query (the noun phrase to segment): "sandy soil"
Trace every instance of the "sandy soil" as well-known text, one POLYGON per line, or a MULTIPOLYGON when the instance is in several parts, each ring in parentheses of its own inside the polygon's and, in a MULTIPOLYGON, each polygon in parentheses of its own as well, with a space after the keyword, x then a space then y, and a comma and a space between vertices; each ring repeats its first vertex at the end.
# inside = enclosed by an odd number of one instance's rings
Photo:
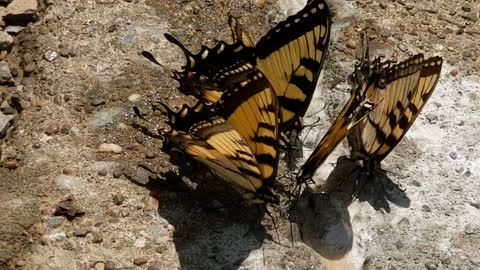
MULTIPOLYGON (((387 193, 383 196, 370 184, 353 204, 345 199, 344 185, 335 185, 330 196, 317 193, 304 195, 291 228, 289 219, 275 215, 276 230, 271 219, 259 215, 259 210, 242 208, 229 191, 213 183, 208 172, 180 157, 176 162, 186 166, 181 178, 167 171, 179 169, 169 162, 169 156, 159 150, 160 142, 132 128, 133 105, 146 110, 146 101, 180 96, 166 71, 141 57, 138 52, 149 49, 165 67, 178 69, 184 62, 182 52, 164 39, 163 32, 172 33, 194 51, 202 44, 212 45, 219 39, 230 40, 226 22, 228 12, 236 15, 256 40, 276 23, 303 6, 303 1, 194 1, 166 0, 158 1, 68 0, 52 2, 40 15, 39 21, 19 33, 7 58, 10 68, 18 71, 14 86, 2 87, 2 99, 17 97, 23 110, 14 112, 13 125, 1 143, 0 194, 0 269, 379 269, 480 269, 480 138, 478 94, 480 87, 479 4, 475 1, 380 1, 328 1, 335 12, 331 50, 313 102, 310 121, 321 120, 308 134, 304 142, 305 158, 320 139, 348 96, 347 76, 352 72, 359 32, 368 28, 373 54, 402 59, 418 52, 444 57, 445 63, 440 82, 428 105, 402 142, 383 163, 387 193), (52 51, 61 54, 52 61, 47 60, 52 51), (171 185, 172 180, 185 185, 171 185)), ((315 179, 319 185, 335 181, 348 169, 349 163, 336 158, 349 153, 343 144, 320 169, 315 179)), ((288 184, 288 179, 280 179, 279 183, 288 184)))

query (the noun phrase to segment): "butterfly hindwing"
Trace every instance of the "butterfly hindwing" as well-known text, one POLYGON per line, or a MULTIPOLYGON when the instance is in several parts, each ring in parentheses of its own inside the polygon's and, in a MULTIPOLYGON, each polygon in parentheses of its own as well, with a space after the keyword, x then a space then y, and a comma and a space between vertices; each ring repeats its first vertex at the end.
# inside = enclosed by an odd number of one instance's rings
POLYGON ((353 90, 351 96, 335 120, 307 160, 301 167, 298 174, 297 179, 300 184, 307 180, 312 178, 317 168, 321 166, 330 154, 336 147, 352 130, 359 122, 367 116, 376 105, 375 101, 369 96, 371 86, 367 84, 359 84, 353 90))

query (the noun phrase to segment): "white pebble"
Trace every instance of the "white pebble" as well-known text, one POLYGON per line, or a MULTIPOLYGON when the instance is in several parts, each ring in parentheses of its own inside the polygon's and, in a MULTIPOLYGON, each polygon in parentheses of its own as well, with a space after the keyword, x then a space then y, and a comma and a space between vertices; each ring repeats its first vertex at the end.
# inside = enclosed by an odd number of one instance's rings
POLYGON ((128 99, 130 102, 137 102, 141 97, 141 95, 139 94, 133 94, 129 96, 128 99))
POLYGON ((47 237, 48 240, 53 241, 61 241, 65 239, 66 237, 66 236, 65 232, 58 232, 50 234, 47 237))
POLYGON ((102 152, 110 152, 117 153, 117 154, 122 152, 122 147, 116 144, 108 143, 102 143, 98 148, 99 151, 102 152))
POLYGON ((59 56, 58 52, 51 50, 49 50, 45 52, 43 56, 45 60, 46 60, 50 62, 54 60, 59 56))

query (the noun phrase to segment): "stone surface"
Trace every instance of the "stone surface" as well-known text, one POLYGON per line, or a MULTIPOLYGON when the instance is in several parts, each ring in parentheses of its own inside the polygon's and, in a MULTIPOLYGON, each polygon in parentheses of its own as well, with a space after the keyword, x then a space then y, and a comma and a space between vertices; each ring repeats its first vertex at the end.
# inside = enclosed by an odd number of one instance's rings
POLYGON ((9 84, 13 82, 13 78, 9 67, 7 62, 5 61, 0 61, 0 85, 2 85, 9 84))
POLYGON ((13 37, 9 35, 6 31, 0 31, 0 51, 7 50, 7 51, 10 50, 11 47, 13 42, 13 37))

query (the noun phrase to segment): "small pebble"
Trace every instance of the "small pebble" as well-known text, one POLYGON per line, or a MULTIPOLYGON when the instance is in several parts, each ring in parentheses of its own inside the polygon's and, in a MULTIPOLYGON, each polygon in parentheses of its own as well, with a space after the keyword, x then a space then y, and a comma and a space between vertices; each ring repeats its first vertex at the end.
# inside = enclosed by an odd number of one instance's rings
POLYGON ((12 170, 14 170, 18 168, 18 163, 15 161, 7 161, 2 164, 2 167, 12 170))
POLYGON ((471 11, 471 7, 467 5, 463 5, 465 6, 462 6, 462 10, 466 12, 470 12, 471 11))
POLYGON ((352 39, 348 39, 346 42, 346 44, 347 48, 354 49, 358 48, 357 47, 356 41, 352 39))
POLYGON ((15 262, 15 266, 20 267, 22 267, 26 265, 26 261, 19 259, 21 260, 19 260, 15 262))
POLYGON ((4 29, 7 33, 12 34, 17 34, 24 29, 25 29, 25 26, 9 25, 4 29))
POLYGON ((116 269, 115 264, 113 261, 106 261, 105 264, 105 270, 114 270, 116 269))
POLYGON ((126 197, 120 194, 115 194, 113 197, 113 203, 118 206, 122 205, 126 198, 124 198, 126 197))
POLYGON ((65 58, 68 58, 70 55, 70 51, 68 47, 64 46, 62 46, 59 50, 60 57, 61 56, 65 58))
POLYGON ((93 236, 93 238, 92 242, 97 244, 103 242, 103 236, 99 233, 94 233, 93 236))
POLYGON ((30 62, 26 64, 23 68, 23 69, 26 74, 30 74, 31 73, 36 69, 36 65, 35 62, 30 62))
POLYGON ((161 265, 163 264, 157 261, 153 261, 155 262, 151 262, 148 267, 147 270, 160 270, 162 269, 161 265))
POLYGON ((479 19, 479 18, 476 13, 477 12, 468 12, 464 14, 462 14, 462 18, 467 19, 465 20, 469 20, 473 22, 477 22, 479 19))
POLYGON ((54 135, 60 132, 60 127, 58 123, 53 123, 49 125, 46 130, 45 133, 50 136, 54 135))
POLYGON ((41 264, 37 266, 36 270, 49 270, 51 269, 48 265, 44 264, 41 264))
POLYGON ((63 223, 65 219, 65 217, 63 216, 52 216, 47 219, 47 226, 50 228, 56 228, 60 227, 63 223))
POLYGON ((458 158, 458 154, 455 152, 450 152, 449 154, 450 158, 454 159, 454 160, 458 158))
POLYGON ((457 74, 458 76, 459 70, 455 68, 450 71, 450 75, 455 77, 457 74))
POLYGON ((396 248, 399 250, 403 248, 404 246, 403 242, 399 240, 395 243, 396 248))
POLYGON ((159 207, 159 203, 158 199, 150 195, 147 195, 144 199, 145 208, 143 209, 146 211, 157 211, 159 207))
POLYGON ((151 159, 157 157, 157 150, 155 149, 151 149, 151 148, 147 150, 145 154, 147 156, 145 157, 151 159))
POLYGON ((73 107, 74 110, 78 112, 82 112, 83 108, 82 105, 78 104, 75 104, 73 107))
POLYGON ((64 134, 68 134, 70 133, 70 129, 71 129, 69 125, 67 124, 65 124, 61 126, 61 133, 64 134))
POLYGON ((164 252, 168 249, 166 245, 161 245, 157 247, 156 247, 155 251, 158 253, 160 253, 160 254, 164 252))
POLYGON ((256 0, 255 3, 258 8, 263 8, 265 4, 265 0, 256 0))
POLYGON ((408 50, 407 46, 403 43, 399 43, 398 46, 398 47, 402 52, 406 52, 408 50))
POLYGON ((101 152, 108 152, 117 153, 117 154, 122 152, 122 147, 116 144, 110 143, 103 143, 99 145, 98 150, 101 152))
POLYGON ((410 226, 410 222, 408 218, 405 217, 401 219, 398 223, 398 225, 402 228, 408 228, 410 226))
POLYGON ((10 84, 13 80, 13 79, 8 63, 5 61, 0 61, 0 84, 10 84))
POLYGON ((431 208, 427 205, 423 205, 422 208, 423 211, 426 212, 431 212, 431 208))
POLYGON ((123 174, 123 166, 115 166, 115 168, 113 170, 112 175, 114 178, 118 178, 122 176, 123 174))
POLYGON ((104 105, 106 102, 107 101, 103 98, 99 97, 91 97, 90 102, 91 105, 96 107, 97 106, 104 105))
POLYGON ((86 237, 87 235, 90 231, 87 229, 82 229, 75 231, 73 234, 74 236, 79 237, 86 237))
POLYGON ((125 217, 129 216, 130 213, 129 212, 127 209, 121 209, 120 211, 120 215, 121 217, 125 217))
POLYGON ((55 95, 54 99, 54 103, 60 106, 64 105, 63 104, 63 100, 64 101, 61 95, 62 94, 58 94, 56 95, 55 95))
POLYGON ((449 265, 451 263, 451 259, 450 257, 446 257, 441 259, 442 264, 447 265, 449 265))
POLYGON ((144 185, 148 184, 150 180, 151 172, 139 166, 133 166, 124 171, 124 175, 129 179, 139 184, 144 185))
POLYGON ((149 261, 145 258, 141 257, 137 258, 136 257, 133 261, 134 265, 137 265, 138 266, 146 264, 149 261))
POLYGON ((140 94, 133 94, 129 96, 128 99, 130 102, 136 102, 140 100, 141 96, 140 94))
POLYGON ((465 234, 470 235, 474 234, 475 232, 475 227, 471 224, 467 224, 465 227, 465 234))
POLYGON ((462 58, 465 60, 471 58, 472 56, 472 52, 469 50, 463 50, 462 54, 462 58))
POLYGON ((105 264, 103 262, 99 262, 95 264, 95 270, 105 270, 105 264))
POLYGON ((105 168, 100 168, 97 172, 99 176, 106 176, 108 174, 108 170, 105 168))
POLYGON ((63 232, 56 232, 58 233, 53 233, 48 235, 47 238, 48 240, 53 241, 61 241, 65 239, 66 238, 66 234, 63 232))
POLYGON ((54 60, 59 56, 58 52, 51 50, 46 51, 43 55, 43 58, 48 61, 50 62, 54 60))
POLYGON ((430 270, 434 270, 438 268, 438 267, 437 263, 433 262, 434 261, 430 261, 425 263, 425 267, 430 270))
POLYGON ((117 209, 111 209, 106 213, 110 216, 113 217, 117 217, 119 216, 119 212, 121 212, 117 209))
POLYGON ((0 31, 0 50, 3 51, 9 51, 11 47, 14 40, 12 36, 10 35, 5 31, 0 31))
POLYGON ((455 191, 459 191, 457 192, 464 190, 459 186, 455 186, 451 188, 455 191))
POLYGON ((418 180, 414 180, 410 183, 413 185, 417 187, 421 187, 422 186, 421 182, 417 181, 418 180))
POLYGON ((472 202, 474 201, 470 202, 470 205, 478 209, 480 209, 480 203, 474 202, 472 202))

